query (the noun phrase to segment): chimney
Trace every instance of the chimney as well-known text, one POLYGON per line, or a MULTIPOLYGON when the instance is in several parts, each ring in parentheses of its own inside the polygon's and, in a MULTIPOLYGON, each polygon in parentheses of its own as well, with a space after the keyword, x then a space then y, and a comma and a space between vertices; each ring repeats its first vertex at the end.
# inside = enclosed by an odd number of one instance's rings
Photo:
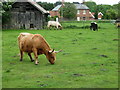
POLYGON ((83 0, 82 4, 85 4, 85 0, 83 0))
POLYGON ((62 6, 64 6, 64 2, 66 1, 62 0, 62 6))

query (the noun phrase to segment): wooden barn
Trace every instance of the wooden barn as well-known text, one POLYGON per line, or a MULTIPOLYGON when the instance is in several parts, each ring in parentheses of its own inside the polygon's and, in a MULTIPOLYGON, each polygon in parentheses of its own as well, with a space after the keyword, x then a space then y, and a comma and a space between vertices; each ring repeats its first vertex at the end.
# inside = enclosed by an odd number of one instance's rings
POLYGON ((17 0, 15 3, 14 2, 10 11, 11 13, 11 17, 10 22, 9 22, 3 27, 6 27, 8 29, 43 29, 46 24, 47 20, 48 13, 47 12, 47 11, 35 2, 31 0, 17 0))

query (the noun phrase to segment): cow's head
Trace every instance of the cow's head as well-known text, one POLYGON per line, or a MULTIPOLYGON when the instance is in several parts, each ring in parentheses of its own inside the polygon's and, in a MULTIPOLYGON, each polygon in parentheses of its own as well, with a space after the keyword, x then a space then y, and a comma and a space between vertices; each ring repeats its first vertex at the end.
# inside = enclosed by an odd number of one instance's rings
POLYGON ((48 50, 48 55, 46 56, 50 63, 53 64, 55 63, 56 57, 56 53, 61 52, 63 50, 55 51, 54 49, 49 51, 48 50))
POLYGON ((58 26, 60 30, 62 30, 62 26, 58 26))

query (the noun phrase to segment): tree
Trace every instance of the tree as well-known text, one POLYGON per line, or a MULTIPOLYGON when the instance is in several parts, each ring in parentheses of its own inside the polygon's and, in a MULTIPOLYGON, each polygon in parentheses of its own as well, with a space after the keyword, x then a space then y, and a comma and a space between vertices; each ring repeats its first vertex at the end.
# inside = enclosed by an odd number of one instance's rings
POLYGON ((36 2, 46 10, 52 10, 54 8, 54 4, 53 3, 41 2, 36 2))
POLYGON ((95 13, 95 15, 94 15, 97 20, 98 16, 98 13, 101 12, 103 13, 103 19, 116 19, 119 15, 120 17, 120 14, 118 15, 119 10, 118 9, 119 5, 118 4, 112 5, 114 6, 108 5, 101 5, 103 4, 99 5, 96 5, 96 3, 92 1, 88 1, 84 3, 90 8, 90 11, 95 13))
POLYGON ((95 12, 96 7, 96 3, 92 1, 88 1, 84 3, 86 4, 84 5, 88 6, 91 12, 95 12))
MULTIPOLYGON (((64 18, 70 19, 74 19, 76 16, 77 11, 75 5, 72 3, 65 3, 65 5, 59 10, 62 12, 59 12, 64 14, 63 15, 64 18)), ((62 14, 61 14, 61 15, 62 15, 62 14)))
POLYGON ((110 9, 106 11, 106 19, 117 19, 117 13, 114 9, 110 9))
POLYGON ((14 2, 2 2, 1 6, 2 4, 2 24, 4 24, 10 20, 10 17, 11 15, 9 11, 11 7, 12 9, 12 3, 14 2))
POLYGON ((53 5, 58 6, 56 5, 61 5, 63 3, 60 1, 58 1, 53 5))

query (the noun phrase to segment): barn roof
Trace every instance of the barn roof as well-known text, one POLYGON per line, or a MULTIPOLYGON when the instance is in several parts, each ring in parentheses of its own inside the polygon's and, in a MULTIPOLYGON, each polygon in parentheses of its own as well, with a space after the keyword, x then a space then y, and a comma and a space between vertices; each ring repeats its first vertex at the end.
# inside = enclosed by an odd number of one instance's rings
POLYGON ((84 4, 74 4, 76 7, 76 9, 90 9, 84 4))
POLYGON ((16 0, 15 3, 18 2, 28 2, 29 3, 35 7, 40 11, 45 14, 46 13, 48 13, 45 9, 35 2, 31 0, 16 0))

